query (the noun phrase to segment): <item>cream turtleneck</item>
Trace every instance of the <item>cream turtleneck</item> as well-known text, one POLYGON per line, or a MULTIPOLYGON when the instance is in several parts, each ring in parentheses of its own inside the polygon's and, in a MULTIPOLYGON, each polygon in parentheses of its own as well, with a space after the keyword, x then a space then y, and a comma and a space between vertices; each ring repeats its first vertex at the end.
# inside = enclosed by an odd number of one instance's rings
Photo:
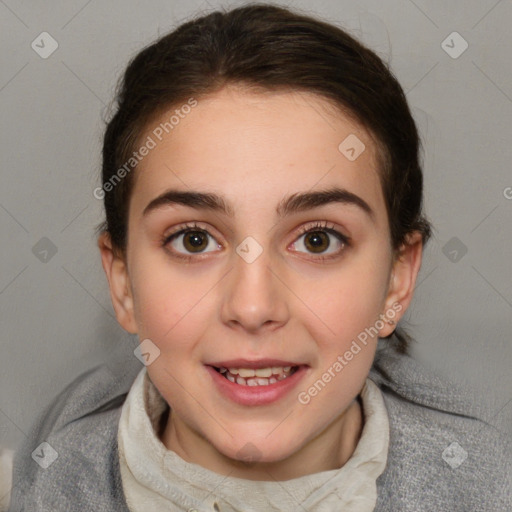
POLYGON ((377 497, 376 481, 386 466, 389 442, 389 425, 387 412, 380 388, 368 377, 361 392, 364 417, 364 427, 356 448, 350 459, 340 468, 284 481, 255 481, 224 476, 184 460, 173 451, 166 448, 157 435, 159 422, 168 405, 150 379, 144 367, 132 385, 122 409, 118 432, 118 442, 123 489, 129 509, 133 512, 162 511, 248 512, 252 511, 279 512, 306 510, 310 512, 328 512, 338 510, 349 512, 369 512, 374 510, 377 497))

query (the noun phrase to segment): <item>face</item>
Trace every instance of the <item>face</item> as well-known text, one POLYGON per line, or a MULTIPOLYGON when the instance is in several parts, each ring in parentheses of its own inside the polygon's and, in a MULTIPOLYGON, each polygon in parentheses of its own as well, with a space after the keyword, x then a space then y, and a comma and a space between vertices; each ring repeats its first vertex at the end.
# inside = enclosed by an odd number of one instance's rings
POLYGON ((375 145, 365 129, 330 107, 328 101, 309 93, 256 93, 230 87, 199 101, 160 142, 153 130, 171 116, 167 115, 150 126, 141 141, 150 136, 157 142, 139 164, 130 204, 126 261, 113 256, 107 244, 100 245, 118 320, 129 331, 138 333, 140 340, 150 339, 161 353, 146 367, 151 379, 172 409, 161 441, 186 459, 216 471, 234 469, 239 477, 260 478, 262 469, 276 479, 338 467, 351 455, 361 432, 361 409, 356 399, 365 382, 374 357, 378 336, 387 336, 394 329, 378 315, 398 320, 408 306, 420 261, 421 243, 410 244, 397 259, 393 257, 386 208, 379 180, 375 145), (341 143, 350 136, 357 158, 341 143), (256 461, 251 467, 237 463, 249 457, 256 461))

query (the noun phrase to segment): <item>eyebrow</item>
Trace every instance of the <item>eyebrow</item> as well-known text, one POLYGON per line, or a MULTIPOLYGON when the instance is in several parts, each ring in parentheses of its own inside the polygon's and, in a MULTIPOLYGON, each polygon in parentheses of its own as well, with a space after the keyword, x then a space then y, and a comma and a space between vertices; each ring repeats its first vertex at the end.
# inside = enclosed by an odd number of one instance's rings
MULTIPOLYGON (((367 202, 355 194, 343 188, 334 187, 328 190, 296 193, 282 199, 276 208, 276 213, 279 218, 289 215, 334 203, 353 205, 359 208, 373 220, 375 220, 375 214, 367 202)), ((185 191, 170 189, 153 199, 144 209, 142 215, 144 217, 154 210, 162 208, 168 205, 181 205, 197 209, 209 210, 225 214, 230 217, 234 217, 234 209, 222 197, 214 193, 207 192, 185 191)))

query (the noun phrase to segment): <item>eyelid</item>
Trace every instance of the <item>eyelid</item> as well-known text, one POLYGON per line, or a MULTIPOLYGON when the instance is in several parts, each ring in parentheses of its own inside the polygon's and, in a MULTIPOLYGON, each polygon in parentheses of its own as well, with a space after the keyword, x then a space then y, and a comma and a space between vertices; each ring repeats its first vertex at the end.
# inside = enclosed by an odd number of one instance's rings
POLYGON ((183 234, 183 232, 192 231, 196 230, 201 231, 207 232, 209 236, 214 237, 210 232, 210 228, 204 227, 199 224, 196 220, 191 222, 186 222, 179 225, 174 228, 171 232, 167 232, 163 235, 162 240, 163 242, 170 239, 174 236, 179 234, 183 234))
POLYGON ((299 233, 299 237, 306 233, 315 231, 315 230, 328 232, 334 235, 339 235, 340 239, 347 243, 347 244, 351 242, 351 237, 343 233, 338 229, 334 223, 327 221, 314 221, 301 226, 299 233))

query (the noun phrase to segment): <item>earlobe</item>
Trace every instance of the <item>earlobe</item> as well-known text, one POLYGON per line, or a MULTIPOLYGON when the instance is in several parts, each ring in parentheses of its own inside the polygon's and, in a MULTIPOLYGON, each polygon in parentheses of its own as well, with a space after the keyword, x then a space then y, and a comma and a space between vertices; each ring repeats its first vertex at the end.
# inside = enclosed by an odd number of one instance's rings
POLYGON ((394 323, 390 323, 385 320, 386 324, 380 331, 379 337, 388 337, 394 330, 396 325, 409 306, 413 298, 415 285, 421 264, 423 246, 421 233, 417 232, 413 232, 407 237, 406 241, 400 248, 395 257, 392 269, 388 291, 385 303, 385 310, 383 314, 386 318, 393 321, 394 323))
POLYGON ((118 322, 125 330, 133 334, 137 333, 137 326, 135 320, 133 302, 133 297, 125 259, 114 250, 108 232, 102 232, 98 238, 98 246, 100 250, 102 265, 108 281, 111 299, 118 322))

